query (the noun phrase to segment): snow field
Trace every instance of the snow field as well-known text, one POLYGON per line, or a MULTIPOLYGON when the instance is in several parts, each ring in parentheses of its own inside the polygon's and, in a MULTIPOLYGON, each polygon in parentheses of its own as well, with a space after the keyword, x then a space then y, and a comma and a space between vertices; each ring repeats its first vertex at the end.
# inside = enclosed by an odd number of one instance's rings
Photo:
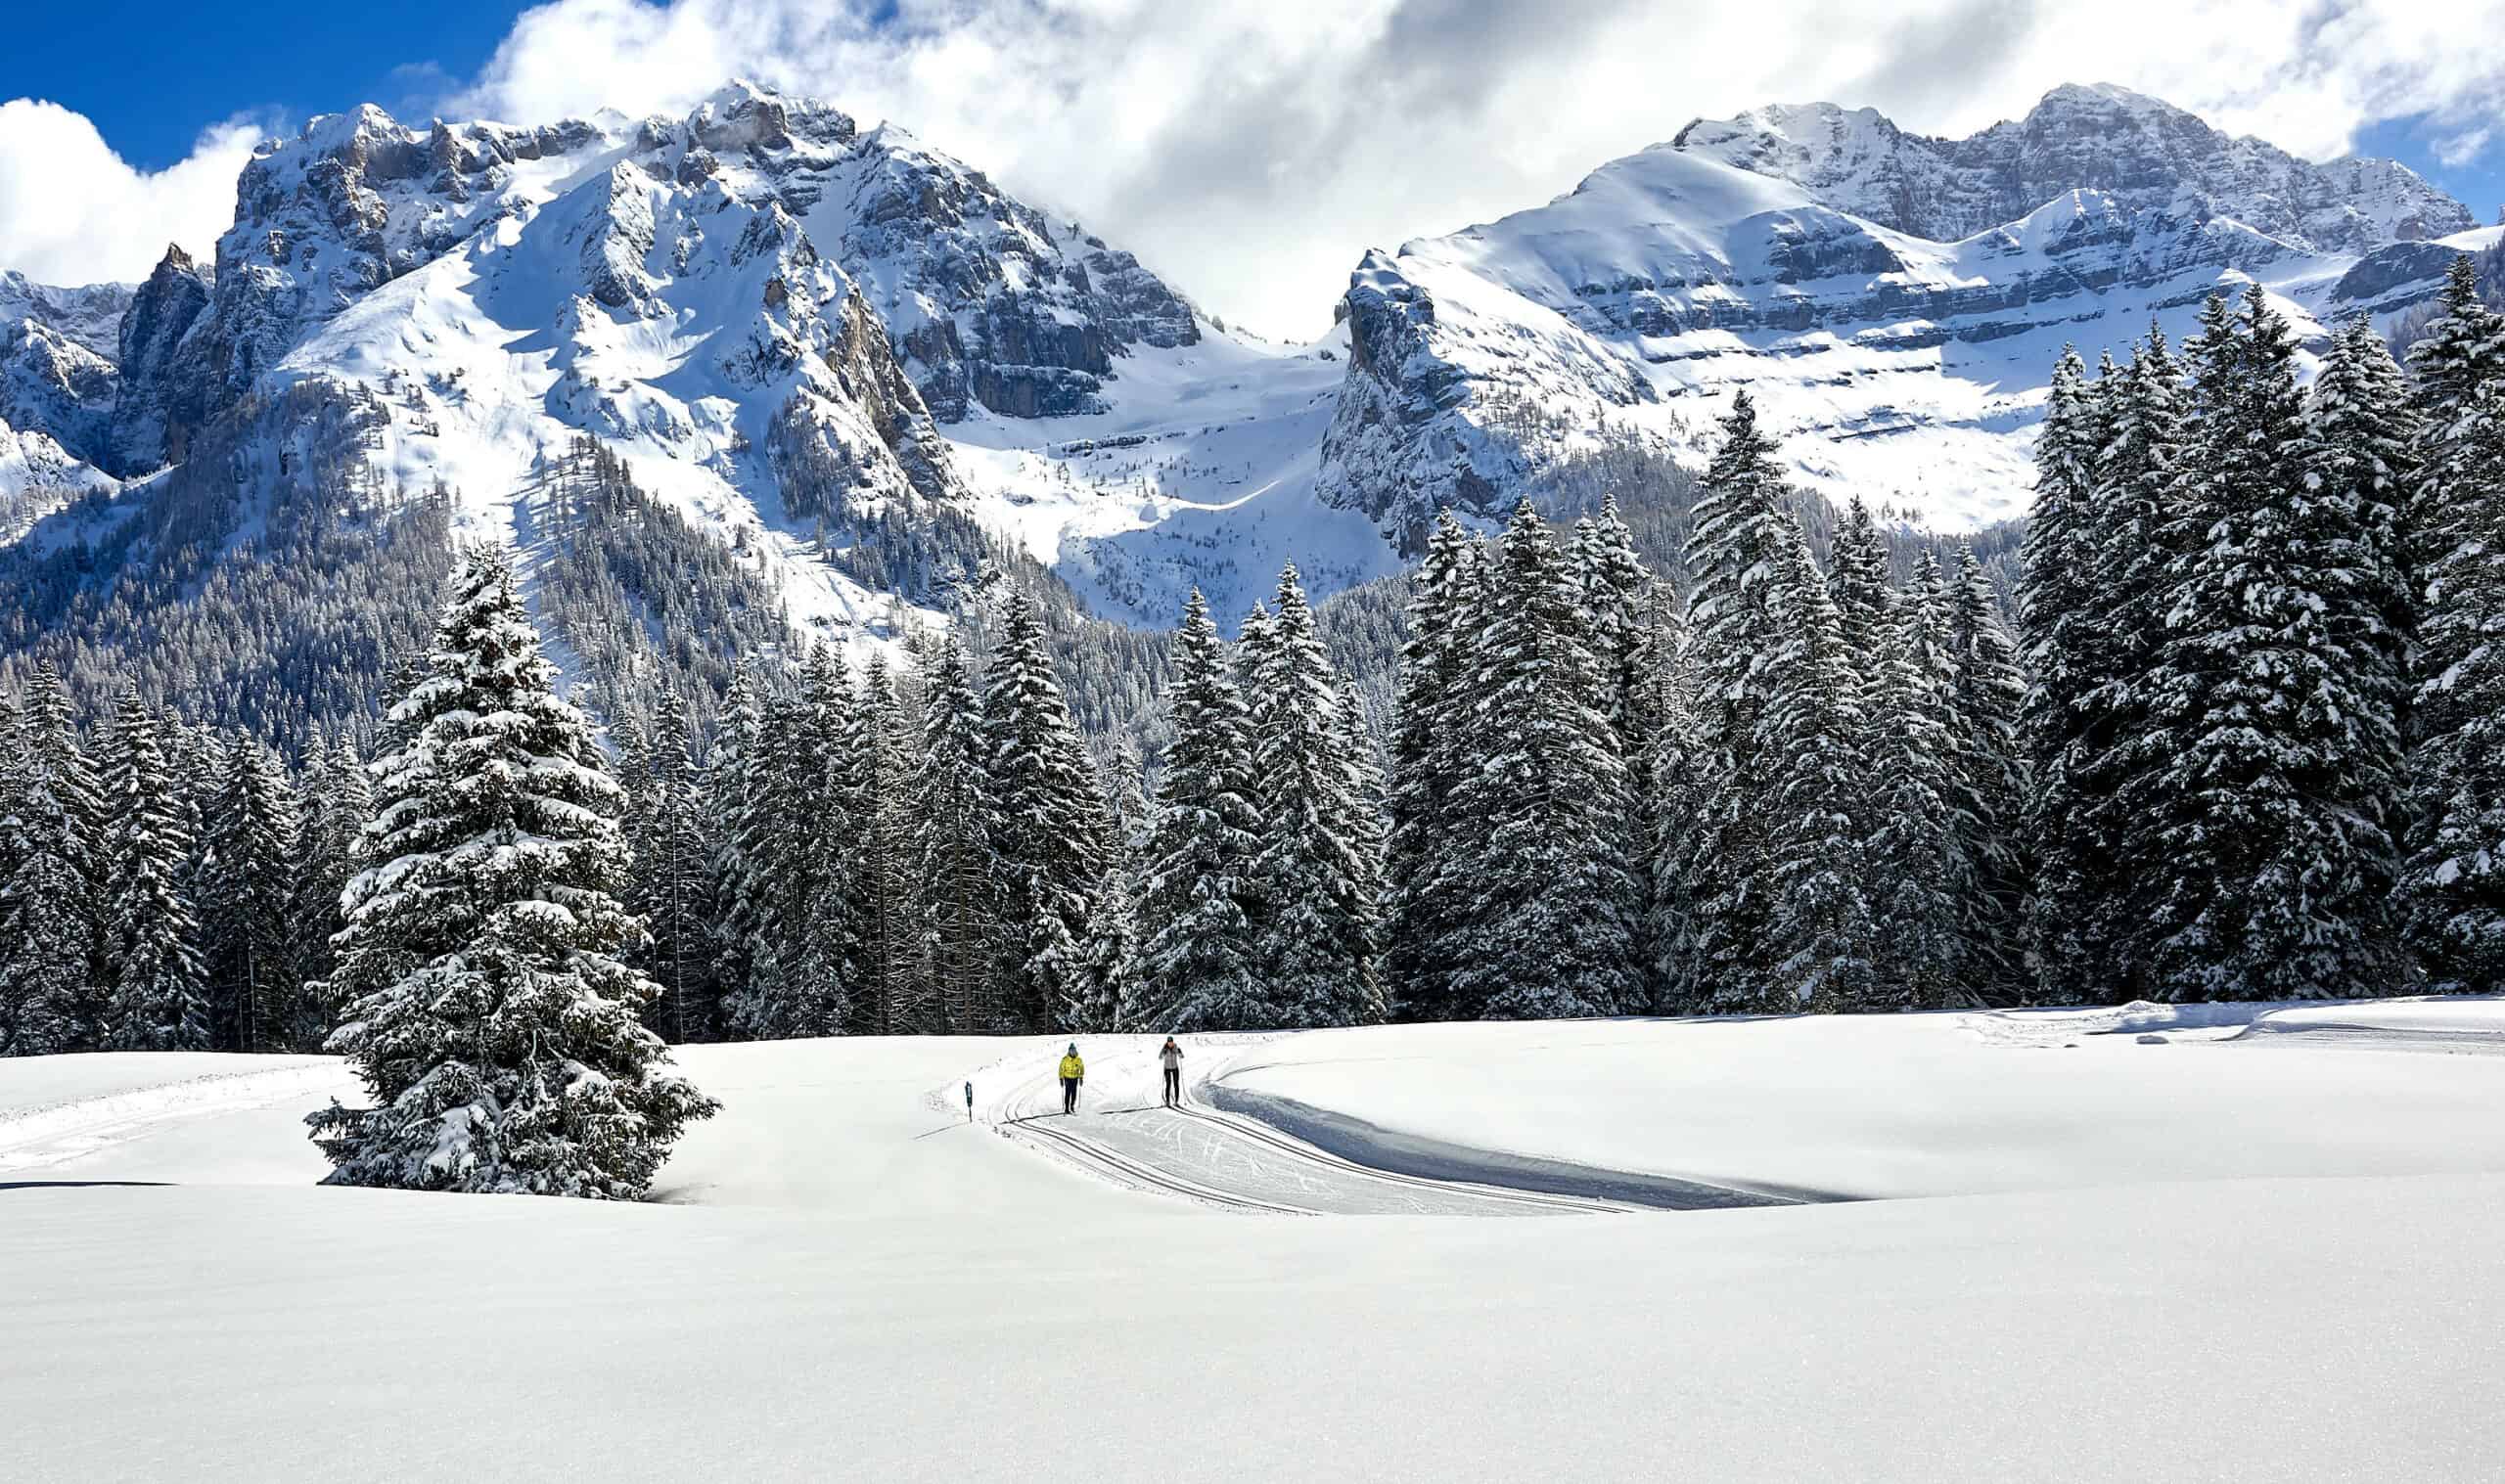
MULTIPOLYGON (((604 1477, 937 1480, 1338 1478, 2485 1479, 2505 1448, 2491 1398, 2505 1373, 2505 1178, 2493 1143, 2495 1059, 2451 1053, 2498 1018, 2479 1001, 2215 1012, 2156 1008, 1979 1016, 1436 1026, 1185 1041, 1195 1090, 1285 1086, 1383 1125, 1512 1131, 1529 1152, 1570 1159, 1633 1146, 1560 1131, 1632 1126, 1681 1143, 1634 1168, 1831 1171, 1867 1160, 1886 1178, 2064 1186, 1995 1194, 1549 1221, 1256 1219, 1118 1187, 980 1121, 1031 1105, 1066 1039, 819 1041, 682 1049, 683 1069, 726 1107, 688 1133, 645 1206, 313 1189, 322 1162, 290 1122, 328 1098, 329 1059, 99 1057, 0 1062, 0 1159, 30 1117, 135 1099, 168 1112, 152 1130, 43 1166, 41 1180, 177 1179, 169 1190, 0 1184, 0 1478, 604 1477), (2309 1144, 2315 1159, 2418 1173, 2270 1176, 2309 1144), (2415 1052, 2358 1040, 2362 1026, 2451 1037, 2415 1052), (2248 1148, 2244 1159, 2158 1160, 2175 1143, 2248 1148), (2108 1134, 2097 1126, 2153 1098, 2165 1115, 2108 1134)), ((1151 1038, 1084 1038, 1091 1107, 1156 1102, 1151 1038)))

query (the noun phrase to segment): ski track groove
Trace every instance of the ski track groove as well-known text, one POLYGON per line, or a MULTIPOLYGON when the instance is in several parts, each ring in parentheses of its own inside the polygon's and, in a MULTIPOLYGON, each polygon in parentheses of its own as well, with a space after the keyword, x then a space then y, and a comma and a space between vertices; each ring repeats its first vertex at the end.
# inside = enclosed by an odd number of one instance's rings
POLYGON ((1016 1137, 1039 1136, 1071 1151, 1082 1162, 1092 1163, 1123 1184, 1135 1181, 1198 1202, 1261 1214, 1309 1216, 1327 1213, 1255 1199, 1210 1189, 1149 1168, 1105 1147, 1067 1132, 1038 1124, 1020 1124, 1016 1137))
POLYGON ((1626 1213, 1635 1209, 1616 1203, 1545 1194, 1455 1181, 1440 1181, 1364 1166, 1237 1117, 1183 1105, 1175 1110, 1244 1138, 1276 1147, 1286 1154, 1341 1173, 1397 1186, 1427 1190, 1441 1194, 1459 1193, 1495 1202, 1564 1213, 1626 1213))
MULTIPOLYGON (((988 1122, 1014 1141, 1126 1189, 1170 1194, 1207 1206, 1252 1213, 1300 1215, 1423 1214, 1499 1216, 1627 1213, 1639 1208, 1617 1202, 1378 1169, 1314 1147, 1248 1118, 1195 1105, 1116 1107, 1079 1117, 1076 1128, 1058 1123, 1058 1085, 1048 1060, 1035 1068, 1022 1068, 986 1107, 988 1122), (1098 1120, 1127 1114, 1179 1114, 1199 1137, 1197 1142, 1170 1142, 1147 1123, 1106 1124, 1123 1132, 1120 1138, 1098 1137, 1087 1131, 1098 1120)), ((1096 1058, 1099 1085, 1111 1077, 1119 1088, 1134 1054, 1116 1053, 1096 1058)))

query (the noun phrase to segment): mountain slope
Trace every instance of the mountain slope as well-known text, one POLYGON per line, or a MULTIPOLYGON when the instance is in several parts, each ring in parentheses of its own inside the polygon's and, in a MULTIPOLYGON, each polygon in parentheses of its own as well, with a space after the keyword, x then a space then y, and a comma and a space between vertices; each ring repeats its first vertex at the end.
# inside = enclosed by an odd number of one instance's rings
POLYGON ((2391 316, 2432 295, 2451 255, 2495 237, 2399 166, 2308 166, 2118 90, 2057 89, 2026 123, 1981 138, 2002 154, 1961 155, 1900 133, 1876 114, 1828 109, 1761 111, 1730 125, 1693 125, 1675 141, 1610 163, 1550 204, 1364 259, 1341 306, 1353 339, 1347 378, 1323 449, 1322 498, 1367 515, 1410 550, 1438 505, 1490 516, 1566 458, 1607 436, 1633 436, 1687 454, 1735 389, 1750 390, 1806 484, 1837 496, 1856 492, 1908 509, 1946 528, 1971 527, 2025 512, 2032 433, 2049 369, 2064 342, 2120 345, 2154 323, 2180 337, 2207 293, 2257 280, 2311 341, 2354 312, 2391 316), (1987 217, 2036 187, 2030 180, 2077 179, 2003 221, 1987 217), (2370 239, 2439 228, 2454 234, 2436 241, 2370 239), (2304 187, 2295 204, 2277 189, 2289 179, 2304 187))

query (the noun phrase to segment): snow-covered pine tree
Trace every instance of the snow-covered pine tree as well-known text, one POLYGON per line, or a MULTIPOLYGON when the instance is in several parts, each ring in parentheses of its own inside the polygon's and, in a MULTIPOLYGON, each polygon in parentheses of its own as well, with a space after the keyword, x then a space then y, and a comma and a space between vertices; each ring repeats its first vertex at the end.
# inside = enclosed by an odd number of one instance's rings
POLYGON ((335 1009, 310 992, 310 986, 330 978, 337 960, 332 938, 346 926, 340 900, 356 870, 363 827, 374 811, 371 787, 352 735, 342 730, 326 743, 317 733, 308 748, 298 867, 293 889, 294 960, 307 992, 297 997, 302 1018, 290 1029, 291 1044, 319 1047, 327 1037, 335 1009))
POLYGON ((1694 977, 1700 961, 1693 944, 1694 922, 1687 892, 1697 883, 1694 876, 1676 869, 1700 824, 1707 788, 1700 767, 1692 678, 1687 669, 1685 607, 1665 582, 1657 586, 1649 662, 1656 735, 1647 833, 1642 843, 1655 862, 1647 937, 1656 959, 1651 967, 1654 1012, 1673 1014, 1701 1002, 1701 989, 1694 977))
MULTIPOLYGON (((1842 652, 1860 693, 1869 697, 1878 695, 1890 645, 1902 636, 1889 550, 1866 504, 1855 494, 1834 533, 1826 581, 1837 613, 1842 652)), ((1877 704, 1864 708, 1863 719, 1873 731, 1858 743, 1874 759, 1890 740, 1880 735, 1891 713, 1877 704)), ((1857 835, 1870 839, 1885 822, 1869 813, 1878 804, 1875 792, 1863 791, 1853 798, 1857 835)))
POLYGON ((617 957, 639 928, 615 896, 627 865, 615 819, 620 800, 586 716, 562 699, 501 552, 484 546, 463 554, 423 680, 390 709, 396 733, 407 740, 378 766, 377 815, 368 827, 367 867, 352 880, 331 998, 345 1010, 329 1049, 349 1058, 374 1099, 370 1108, 332 1107, 309 1118, 339 1184, 613 1198, 640 1198, 684 1125, 718 1106, 669 1070, 666 1050, 636 1018, 658 990, 617 957))
POLYGON ((1351 812, 1345 831, 1355 865, 1354 889, 1375 950, 1366 961, 1361 998, 1371 1009, 1371 1023, 1389 1018, 1389 993, 1385 981, 1382 948, 1388 893, 1385 863, 1389 832, 1381 743, 1354 685, 1343 684, 1339 690, 1339 710, 1334 734, 1351 812))
POLYGON ((2505 993, 2505 322, 2481 301, 2470 261, 2463 257, 2452 268, 2438 317, 2410 355, 2422 427, 2418 446, 2422 471, 2407 536, 2420 613, 2409 720, 2412 817, 2398 891, 2399 912, 2432 992, 2485 994, 2505 993))
POLYGON ((1250 660, 1252 770, 1261 832, 1252 874, 1263 911, 1255 929, 1255 972, 1276 1004, 1279 1027, 1344 1026, 1381 1021, 1384 1012, 1375 967, 1377 913, 1342 735, 1340 683, 1318 636, 1294 564, 1281 572, 1274 612, 1245 640, 1250 660))
POLYGON ((674 690, 664 692, 648 745, 650 761, 644 807, 644 836, 636 873, 642 887, 636 905, 649 932, 638 959, 662 993, 646 1009, 646 1025, 674 1043, 707 1039, 713 1012, 709 930, 715 907, 709 864, 712 856, 693 755, 694 736, 683 697, 674 690))
POLYGON ((1073 999, 1063 1009, 1061 1023, 1070 1030, 1103 1033, 1125 1029, 1141 996, 1136 909, 1138 866, 1147 819, 1142 764, 1135 746, 1123 738, 1100 787, 1109 803, 1109 859, 1096 896, 1088 908, 1089 935, 1081 973, 1073 980, 1073 999))
POLYGON ((1871 1009, 1936 1009, 1968 1000, 1972 975, 1963 922, 1976 890, 1971 861, 1965 854, 1969 832, 1955 704, 1952 623, 1944 583, 1935 557, 1926 551, 1918 560, 1913 589, 1899 607, 1892 604, 1867 697, 1871 830, 1866 854, 1866 897, 1875 922, 1868 991, 1858 1001, 1871 1009))
POLYGON ((926 743, 914 791, 921 832, 917 894, 922 912, 924 988, 915 999, 934 1010, 942 1027, 960 1034, 1024 1029, 996 987, 1004 926, 988 832, 992 809, 981 705, 963 651, 953 635, 944 642, 928 680, 926 706, 926 743))
POLYGON ((1890 573, 1889 552, 1875 518, 1857 494, 1851 498, 1833 537, 1828 583, 1838 614, 1842 641, 1847 655, 1867 657, 1874 670, 1879 656, 1897 630, 1896 594, 1890 573))
POLYGON ((13 1054, 37 1055, 92 1049, 100 1038, 110 969, 105 963, 100 882, 99 811, 94 778, 56 667, 45 658, 26 687, 17 745, 17 789, 4 852, 15 869, 0 892, 0 1023, 10 1027, 13 1054))
POLYGON ((912 812, 914 746, 886 655, 875 652, 864 669, 854 709, 857 733, 851 759, 857 825, 856 856, 862 919, 862 991, 868 1017, 864 1028, 883 1035, 920 1027, 902 1011, 918 969, 919 930, 913 889, 916 860, 916 827, 912 812))
POLYGON ((224 774, 205 812, 200 908, 216 1043, 220 1048, 248 1052, 302 1049, 288 1039, 291 1028, 323 1018, 302 1004, 301 978, 290 953, 296 940, 292 922, 298 855, 298 819, 294 787, 275 757, 255 740, 238 738, 226 750, 224 774))
POLYGON ((1634 893, 1638 1002, 1649 1004, 1654 997, 1651 968, 1659 957, 1649 937, 1650 914, 1643 907, 1654 894, 1649 810, 1654 791, 1652 773, 1658 717, 1651 708, 1649 647, 1653 639, 1652 575, 1643 563, 1615 493, 1609 492, 1597 514, 1576 523, 1571 556, 1589 649, 1594 657, 1598 687, 1596 703, 1614 732, 1615 749, 1626 769, 1626 796, 1634 815, 1628 825, 1628 838, 1635 842, 1628 859, 1634 893))
POLYGON ((747 1036, 747 1016, 740 1011, 745 998, 773 994, 777 925, 774 876, 776 853, 775 782, 778 768, 775 713, 760 665, 753 655, 739 660, 720 714, 705 781, 706 803, 715 826, 711 873, 716 896, 709 933, 719 1031, 735 1037, 747 1036))
POLYGON ((777 781, 775 866, 779 923, 777 994, 749 1003, 751 1035, 777 1038, 840 1035, 852 1025, 858 1005, 858 964, 862 949, 862 901, 858 888, 857 821, 847 745, 853 731, 851 680, 832 647, 820 645, 803 664, 800 691, 794 700, 777 781))
POLYGON ((2027 685, 2015 643, 2000 615, 1988 578, 1971 544, 1961 545, 1948 589, 1949 614, 1947 641, 1953 671, 1953 743, 1967 790, 1959 823, 1959 852, 1973 873, 1971 889, 1958 906, 1963 957, 1974 989, 1995 1004, 2019 1003, 2029 994, 2022 935, 2031 876, 2025 850, 2024 824, 2033 787, 2021 732, 2027 685))
POLYGON ((1767 665, 1770 680, 1760 747, 1771 756, 1768 855, 1775 890, 1766 927, 1775 963, 1763 1010, 1832 1012, 1859 1003, 1869 980, 1872 923, 1863 884, 1865 868, 1856 800, 1869 782, 1861 690, 1855 668, 1843 652, 1839 615, 1810 554, 1806 533, 1797 521, 1789 521, 1789 538, 1775 554, 1778 645, 1767 665))
POLYGON ((1405 1021, 1454 1018, 1450 982, 1454 967, 1456 901, 1443 873, 1459 864, 1449 793, 1460 771, 1459 750, 1464 724, 1458 693, 1478 549, 1450 510, 1435 519, 1420 566, 1411 574, 1406 638, 1402 641, 1395 721, 1390 746, 1387 870, 1389 884, 1386 951, 1392 1013, 1405 1021))
POLYGON ((1484 822, 1478 850, 1459 876, 1464 915, 1454 999, 1490 1018, 1546 1018, 1615 1013, 1640 1002, 1635 951, 1634 814, 1615 733, 1597 702, 1602 690, 1593 654, 1587 650, 1574 573, 1533 506, 1526 499, 1518 507, 1495 558, 1471 665, 1464 673, 1475 727, 1464 744, 1479 761, 1456 782, 1451 802, 1461 817, 1484 822))
POLYGON ((1255 974, 1257 948, 1251 899, 1262 833, 1252 775, 1250 716, 1205 601, 1194 590, 1174 638, 1168 707, 1173 735, 1159 778, 1142 860, 1139 895, 1139 999, 1128 1022, 1136 1030, 1196 1031, 1248 1028, 1277 1023, 1279 1008, 1255 974))
POLYGON ((1010 602, 983 699, 985 768, 991 790, 988 835, 1001 891, 1002 950, 1000 988, 1013 1022, 1031 1031, 1054 1028, 1061 1009, 1070 1001, 1088 936, 1086 911, 1100 889, 1108 852, 1109 819, 1088 755, 1054 672, 1034 604, 1021 595, 1010 602))
POLYGON ((2397 975, 2386 915, 2394 849, 2383 822, 2391 818, 2396 694, 2373 681, 2374 654, 2355 652, 2326 619, 2342 594, 2366 585, 2367 539, 2355 501, 2308 485, 2305 416, 2289 330, 2255 285, 2231 319, 2213 306, 2195 359, 2196 456, 2183 472, 2174 603, 2147 680, 2153 766, 2126 862, 2145 865, 2160 886, 2149 933, 2149 993, 2172 999, 2345 998, 2391 991, 2397 975))
POLYGON ((200 924, 177 883, 189 844, 181 837, 175 788, 158 740, 156 718, 133 694, 117 707, 106 776, 112 822, 107 893, 112 986, 103 1041, 107 1049, 121 1051, 203 1051, 210 1048, 206 977, 198 946, 200 924))
POLYGON ((1775 806, 1777 756, 1769 749, 1770 662, 1781 650, 1791 613, 1778 574, 1797 530, 1782 510, 1786 484, 1772 445, 1758 427, 1752 400, 1740 391, 1721 427, 1721 441, 1701 483, 1685 558, 1690 575, 1687 651, 1695 706, 1693 749, 1687 767, 1701 790, 1688 830, 1665 833, 1658 872, 1669 878, 1659 888, 1682 904, 1686 922, 1669 952, 1668 980, 1689 986, 1690 1009, 1739 1012, 1793 1009, 1789 988, 1778 980, 1771 916, 1778 893, 1767 832, 1775 806))
POLYGON ((2027 826, 2036 866, 2035 895, 2025 927, 2028 956, 2037 980, 2058 999, 2091 972, 2084 935, 2087 902, 2105 873, 2085 830, 2086 801, 2075 774, 2082 760, 2086 700, 2105 679, 2098 638, 2088 627, 2096 605, 2094 562, 2100 550, 2099 461, 2111 423, 2075 350, 2066 346, 2054 369, 2035 447, 2035 498, 2023 543, 2019 588, 2026 653, 2032 679, 2023 728, 2035 784, 2027 826))
POLYGON ((157 720, 135 695, 126 695, 117 706, 104 766, 104 793, 111 823, 107 847, 106 910, 111 985, 102 1042, 109 1051, 205 1051, 211 1046, 205 973, 199 948, 201 926, 178 882, 190 848, 182 834, 176 790, 159 741, 157 720))

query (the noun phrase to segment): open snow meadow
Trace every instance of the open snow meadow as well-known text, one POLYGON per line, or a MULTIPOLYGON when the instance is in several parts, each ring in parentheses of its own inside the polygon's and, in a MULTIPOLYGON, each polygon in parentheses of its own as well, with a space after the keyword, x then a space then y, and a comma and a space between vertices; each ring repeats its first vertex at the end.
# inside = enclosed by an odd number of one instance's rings
POLYGON ((143 1053, 0 1061, 0 1478, 1011 1478, 2472 1479, 2504 1477, 2505 1002, 2411 1000, 2368 1004, 1409 1026, 1187 1039, 1185 1108, 1161 1107, 1151 1039, 1091 1036, 1081 1111, 1063 1118, 1052 1075, 1062 1039, 868 1038, 682 1048, 680 1066, 723 1110, 685 1135, 643 1204, 326 1189, 301 1118, 354 1086, 334 1058, 143 1053))

